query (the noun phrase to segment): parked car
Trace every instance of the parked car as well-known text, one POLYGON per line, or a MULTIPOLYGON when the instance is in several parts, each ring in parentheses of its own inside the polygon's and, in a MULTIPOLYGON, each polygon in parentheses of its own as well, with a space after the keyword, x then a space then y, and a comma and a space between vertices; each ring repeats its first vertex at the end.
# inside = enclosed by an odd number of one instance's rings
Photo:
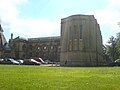
POLYGON ((41 64, 45 64, 45 61, 41 58, 35 58, 33 59, 39 62, 41 62, 41 64))
POLYGON ((115 66, 115 63, 114 62, 110 62, 109 61, 108 66, 115 66))
POLYGON ((114 61, 115 65, 116 66, 120 66, 120 59, 118 59, 114 61))
POLYGON ((2 64, 4 59, 0 59, 0 64, 2 64))
POLYGON ((120 66, 120 59, 118 59, 114 61, 109 63, 108 65, 111 66, 120 66))
POLYGON ((40 65, 42 63, 40 62, 39 62, 33 59, 31 59, 31 62, 35 63, 36 65, 40 65))
POLYGON ((39 62, 33 59, 26 59, 25 61, 24 59, 23 65, 41 65, 41 62, 39 62))
POLYGON ((24 63, 24 60, 17 60, 20 64, 20 65, 24 63))
POLYGON ((11 64, 18 65, 21 64, 17 61, 11 58, 5 58, 2 62, 2 64, 11 64))
POLYGON ((45 60, 45 63, 48 64, 52 64, 54 63, 49 60, 45 60))

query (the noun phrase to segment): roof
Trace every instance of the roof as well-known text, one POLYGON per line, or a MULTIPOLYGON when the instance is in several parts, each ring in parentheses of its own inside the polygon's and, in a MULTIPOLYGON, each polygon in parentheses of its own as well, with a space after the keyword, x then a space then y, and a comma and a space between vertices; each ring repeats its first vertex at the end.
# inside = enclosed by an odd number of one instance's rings
POLYGON ((27 39, 23 37, 17 36, 19 37, 17 37, 12 40, 23 40, 27 41, 27 39))
POLYGON ((60 36, 57 36, 53 37, 46 37, 34 38, 29 38, 28 41, 38 40, 42 40, 40 41, 44 40, 46 41, 47 40, 53 40, 60 39, 60 36))
POLYGON ((94 15, 87 15, 79 14, 75 14, 77 15, 72 15, 65 18, 60 19, 63 21, 65 21, 75 19, 79 19, 77 18, 81 19, 90 20, 95 20, 95 19, 94 15))

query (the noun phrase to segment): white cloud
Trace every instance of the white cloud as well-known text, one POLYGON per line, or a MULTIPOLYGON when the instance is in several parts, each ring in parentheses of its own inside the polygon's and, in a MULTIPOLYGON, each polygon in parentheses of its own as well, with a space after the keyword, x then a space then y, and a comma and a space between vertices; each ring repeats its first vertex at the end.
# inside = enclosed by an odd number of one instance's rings
POLYGON ((94 14, 97 19, 97 20, 100 24, 100 25, 104 26, 102 25, 107 25, 111 27, 111 29, 115 31, 116 32, 120 31, 119 30, 118 23, 120 20, 120 9, 119 4, 120 6, 120 0, 106 0, 108 1, 108 5, 104 8, 97 10, 96 10, 93 12, 87 12, 90 14, 94 14))
POLYGON ((95 17, 100 25, 102 27, 104 27, 104 29, 102 28, 101 30, 103 33, 103 44, 106 44, 110 37, 111 36, 115 36, 116 34, 116 33, 120 32, 120 27, 118 26, 118 22, 120 22, 120 9, 119 4, 120 6, 120 0, 107 0, 107 4, 106 7, 105 7, 101 9, 96 10, 92 12, 87 12, 87 14, 91 14, 95 15, 95 17), (111 35, 107 35, 106 31, 109 32, 111 32, 111 34, 109 33, 111 35), (108 29, 105 29, 106 26, 109 27, 109 31, 108 29))
MULTIPOLYGON (((20 18, 19 17, 20 12, 19 11, 17 7, 18 4, 22 4, 27 3, 29 2, 26 0, 4 0, 0 1, 0 16, 2 23, 4 29, 7 30, 9 30, 10 33, 13 33, 16 38, 18 35, 24 37, 38 37, 49 36, 58 35, 60 34, 59 27, 60 29, 59 23, 54 21, 50 21, 49 19, 45 18, 46 19, 42 18, 36 18, 38 19, 30 18, 30 17, 22 19, 20 18)), ((7 31, 5 31, 7 32, 9 32, 7 31)))
POLYGON ((0 18, 4 21, 6 22, 7 20, 7 22, 13 20, 16 16, 18 14, 18 10, 16 9, 14 4, 9 1, 11 0, 6 1, 8 0, 1 0, 0 3, 0 18))
POLYGON ((116 8, 116 4, 118 7, 120 3, 120 0, 107 0, 110 6, 115 6, 116 8))
MULTIPOLYGON (((11 26, 13 22, 18 20, 19 19, 18 16, 20 12, 19 11, 17 8, 17 4, 20 4, 27 3, 27 0, 0 0, 0 20, 2 24, 4 31, 5 32, 8 34, 10 34, 7 32, 11 32, 10 31, 12 27, 13 26, 11 26)), ((7 37, 6 37, 7 39, 9 38, 7 37)))
POLYGON ((31 18, 27 18, 25 19, 20 19, 12 23, 12 26, 11 33, 15 33, 13 34, 19 33, 20 36, 33 37, 39 37, 48 36, 59 35, 60 31, 59 33, 59 27, 60 29, 59 24, 59 23, 51 21, 47 19, 43 19, 37 18, 38 19, 31 18))
POLYGON ((17 8, 17 4, 25 3, 26 2, 27 4, 27 0, 0 0, 0 18, 5 22, 10 22, 17 18, 18 14, 19 14, 19 10, 17 8))
MULTIPOLYGON (((25 37, 37 37, 46 36, 59 35, 60 33, 60 19, 68 16, 70 14, 68 13, 67 15, 67 12, 61 16, 57 22, 56 21, 52 21, 46 18, 36 18, 38 19, 30 18, 30 17, 22 19, 20 18, 19 17, 20 12, 17 7, 18 4, 25 4, 30 2, 27 0, 0 0, 0 17, 2 20, 2 24, 5 29, 6 30, 9 30, 10 33, 14 33, 15 37, 18 35, 25 37)), ((103 9, 96 10, 93 12, 89 12, 86 14, 94 14, 97 20, 100 25, 100 26, 104 27, 106 25, 110 27, 115 33, 119 31, 120 31, 120 29, 117 24, 119 21, 120 23, 120 9, 119 4, 120 6, 120 0, 107 0, 108 3, 106 7, 102 8, 103 9)), ((104 40, 105 43, 108 40, 104 40)))

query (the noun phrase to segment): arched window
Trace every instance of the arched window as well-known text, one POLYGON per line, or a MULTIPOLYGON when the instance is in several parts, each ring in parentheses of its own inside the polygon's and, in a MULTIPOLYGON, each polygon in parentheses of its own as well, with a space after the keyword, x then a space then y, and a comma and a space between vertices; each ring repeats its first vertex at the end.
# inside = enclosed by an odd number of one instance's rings
POLYGON ((31 45, 29 45, 29 49, 32 50, 33 50, 33 46, 31 45))
POLYGON ((72 41, 70 39, 69 44, 69 51, 72 51, 72 41))
POLYGON ((22 50, 25 51, 26 51, 26 45, 25 44, 22 46, 22 50))
POLYGON ((17 46, 16 48, 16 44, 13 44, 12 49, 16 50, 17 46))
POLYGON ((80 39, 82 39, 82 29, 83 29, 82 25, 80 25, 80 39))
POLYGON ((79 45, 78 44, 78 39, 74 39, 74 43, 73 48, 74 50, 78 50, 79 45))

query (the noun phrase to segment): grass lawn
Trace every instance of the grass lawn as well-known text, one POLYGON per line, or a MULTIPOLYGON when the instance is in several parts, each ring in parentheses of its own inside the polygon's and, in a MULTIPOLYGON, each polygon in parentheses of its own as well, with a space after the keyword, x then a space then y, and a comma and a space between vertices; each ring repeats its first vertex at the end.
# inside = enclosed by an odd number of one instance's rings
POLYGON ((25 66, 17 65, 19 66, 13 65, 0 65, 0 90, 120 90, 120 67, 54 67, 36 66, 25 66))

